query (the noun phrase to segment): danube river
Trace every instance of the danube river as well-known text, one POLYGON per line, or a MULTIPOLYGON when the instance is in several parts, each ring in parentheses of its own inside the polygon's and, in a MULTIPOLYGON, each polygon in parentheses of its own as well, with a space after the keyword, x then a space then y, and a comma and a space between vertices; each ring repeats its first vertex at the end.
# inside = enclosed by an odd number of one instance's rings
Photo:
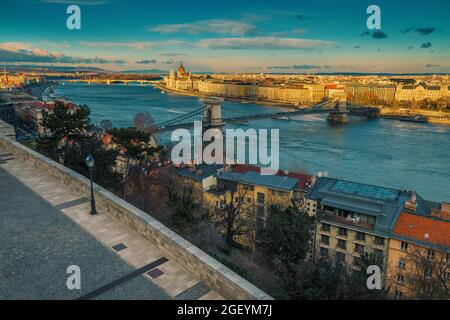
MULTIPOLYGON (((450 201, 450 126, 445 126, 404 122, 384 119, 367 120, 362 118, 351 118, 351 122, 345 125, 328 125, 325 115, 296 116, 289 121, 272 119, 252 121, 247 125, 240 125, 243 129, 252 128, 280 128, 280 165, 282 169, 312 173, 327 172, 329 176, 360 182, 403 189, 414 190, 427 199, 437 201, 450 201)), ((95 124, 104 119, 110 119, 115 126, 124 127, 132 126, 134 115, 138 112, 149 112, 157 122, 171 119, 202 106, 199 98, 168 94, 164 94, 159 90, 149 86, 129 85, 100 85, 76 83, 56 86, 55 93, 66 97, 78 104, 87 104, 91 110, 91 119, 95 124)), ((231 113, 252 113, 273 112, 283 108, 223 101, 224 117, 231 113)))

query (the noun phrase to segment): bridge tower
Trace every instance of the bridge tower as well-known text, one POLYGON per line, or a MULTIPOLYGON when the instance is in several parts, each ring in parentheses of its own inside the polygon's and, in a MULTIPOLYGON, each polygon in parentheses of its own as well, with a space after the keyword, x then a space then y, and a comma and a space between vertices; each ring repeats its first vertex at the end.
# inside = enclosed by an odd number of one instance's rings
POLYGON ((204 104, 203 125, 203 130, 205 131, 211 128, 217 128, 223 131, 223 127, 221 107, 221 100, 214 98, 208 98, 202 100, 204 104))
POLYGON ((334 122, 345 123, 349 121, 348 118, 347 99, 343 97, 342 96, 337 103, 336 109, 331 112, 327 118, 327 121, 332 122, 334 122))

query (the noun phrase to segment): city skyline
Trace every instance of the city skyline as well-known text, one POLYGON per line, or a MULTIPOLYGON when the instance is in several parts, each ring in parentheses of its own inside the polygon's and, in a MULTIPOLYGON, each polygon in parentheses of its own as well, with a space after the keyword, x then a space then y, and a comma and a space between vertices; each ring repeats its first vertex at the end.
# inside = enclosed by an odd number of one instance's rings
POLYGON ((348 1, 346 5, 330 1, 315 3, 303 1, 289 1, 282 3, 261 3, 256 1, 216 3, 198 1, 188 6, 182 1, 149 4, 143 1, 135 1, 131 4, 112 0, 79 1, 57 0, 31 0, 18 3, 11 1, 1 2, 2 33, 0 37, 0 64, 24 64, 67 66, 91 66, 115 71, 152 69, 167 71, 182 61, 194 72, 244 72, 297 73, 337 72, 398 73, 449 73, 450 43, 449 31, 446 25, 450 4, 442 1, 433 1, 425 6, 417 1, 377 2, 348 1), (81 30, 68 30, 66 26, 66 9, 72 3, 81 7, 81 30), (381 30, 369 30, 366 26, 367 15, 366 10, 370 4, 377 4, 381 9, 381 30), (440 6, 441 10, 435 10, 436 5, 440 6))

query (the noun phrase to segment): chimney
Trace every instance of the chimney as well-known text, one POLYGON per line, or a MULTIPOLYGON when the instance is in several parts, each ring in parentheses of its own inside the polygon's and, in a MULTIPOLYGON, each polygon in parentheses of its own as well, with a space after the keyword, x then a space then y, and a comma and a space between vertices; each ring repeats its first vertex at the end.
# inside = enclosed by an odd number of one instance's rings
POLYGON ((409 210, 413 212, 416 212, 417 207, 417 203, 416 201, 417 197, 415 192, 412 192, 411 194, 411 198, 407 201, 405 203, 405 207, 408 211, 409 210))
POLYGON ((441 204, 441 212, 440 217, 441 219, 450 220, 450 203, 445 203, 445 202, 441 204))

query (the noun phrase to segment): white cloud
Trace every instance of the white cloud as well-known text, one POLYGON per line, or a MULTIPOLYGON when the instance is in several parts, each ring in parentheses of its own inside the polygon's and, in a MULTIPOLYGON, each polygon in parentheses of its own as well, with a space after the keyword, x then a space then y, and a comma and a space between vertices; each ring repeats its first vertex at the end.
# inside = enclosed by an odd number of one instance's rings
POLYGON ((8 42, 6 43, 0 43, 0 62, 20 62, 43 63, 56 63, 79 64, 122 64, 126 62, 119 59, 110 59, 95 57, 91 58, 75 57, 64 55, 60 53, 53 53, 41 48, 33 48, 29 43, 8 42))
POLYGON ((133 49, 140 49, 138 50, 153 48, 159 48, 169 46, 178 46, 182 45, 184 46, 188 45, 183 41, 173 40, 169 40, 165 41, 154 41, 132 42, 122 42, 100 41, 80 41, 79 44, 83 46, 94 47, 123 47, 133 49))
POLYGON ((76 5, 101 5, 109 3, 109 1, 95 0, 43 0, 40 2, 47 3, 61 4, 76 5))
POLYGON ((335 47, 337 43, 323 40, 302 39, 296 38, 283 38, 270 36, 272 37, 233 38, 218 38, 201 40, 198 44, 202 47, 212 49, 279 49, 277 50, 285 49, 312 50, 324 47, 335 47))
POLYGON ((158 25, 149 29, 151 31, 165 34, 174 33, 186 33, 190 34, 211 33, 226 35, 240 36, 252 34, 256 34, 257 30, 255 26, 249 23, 239 21, 224 19, 213 19, 211 20, 207 20, 197 21, 192 23, 178 24, 166 24, 158 25))

